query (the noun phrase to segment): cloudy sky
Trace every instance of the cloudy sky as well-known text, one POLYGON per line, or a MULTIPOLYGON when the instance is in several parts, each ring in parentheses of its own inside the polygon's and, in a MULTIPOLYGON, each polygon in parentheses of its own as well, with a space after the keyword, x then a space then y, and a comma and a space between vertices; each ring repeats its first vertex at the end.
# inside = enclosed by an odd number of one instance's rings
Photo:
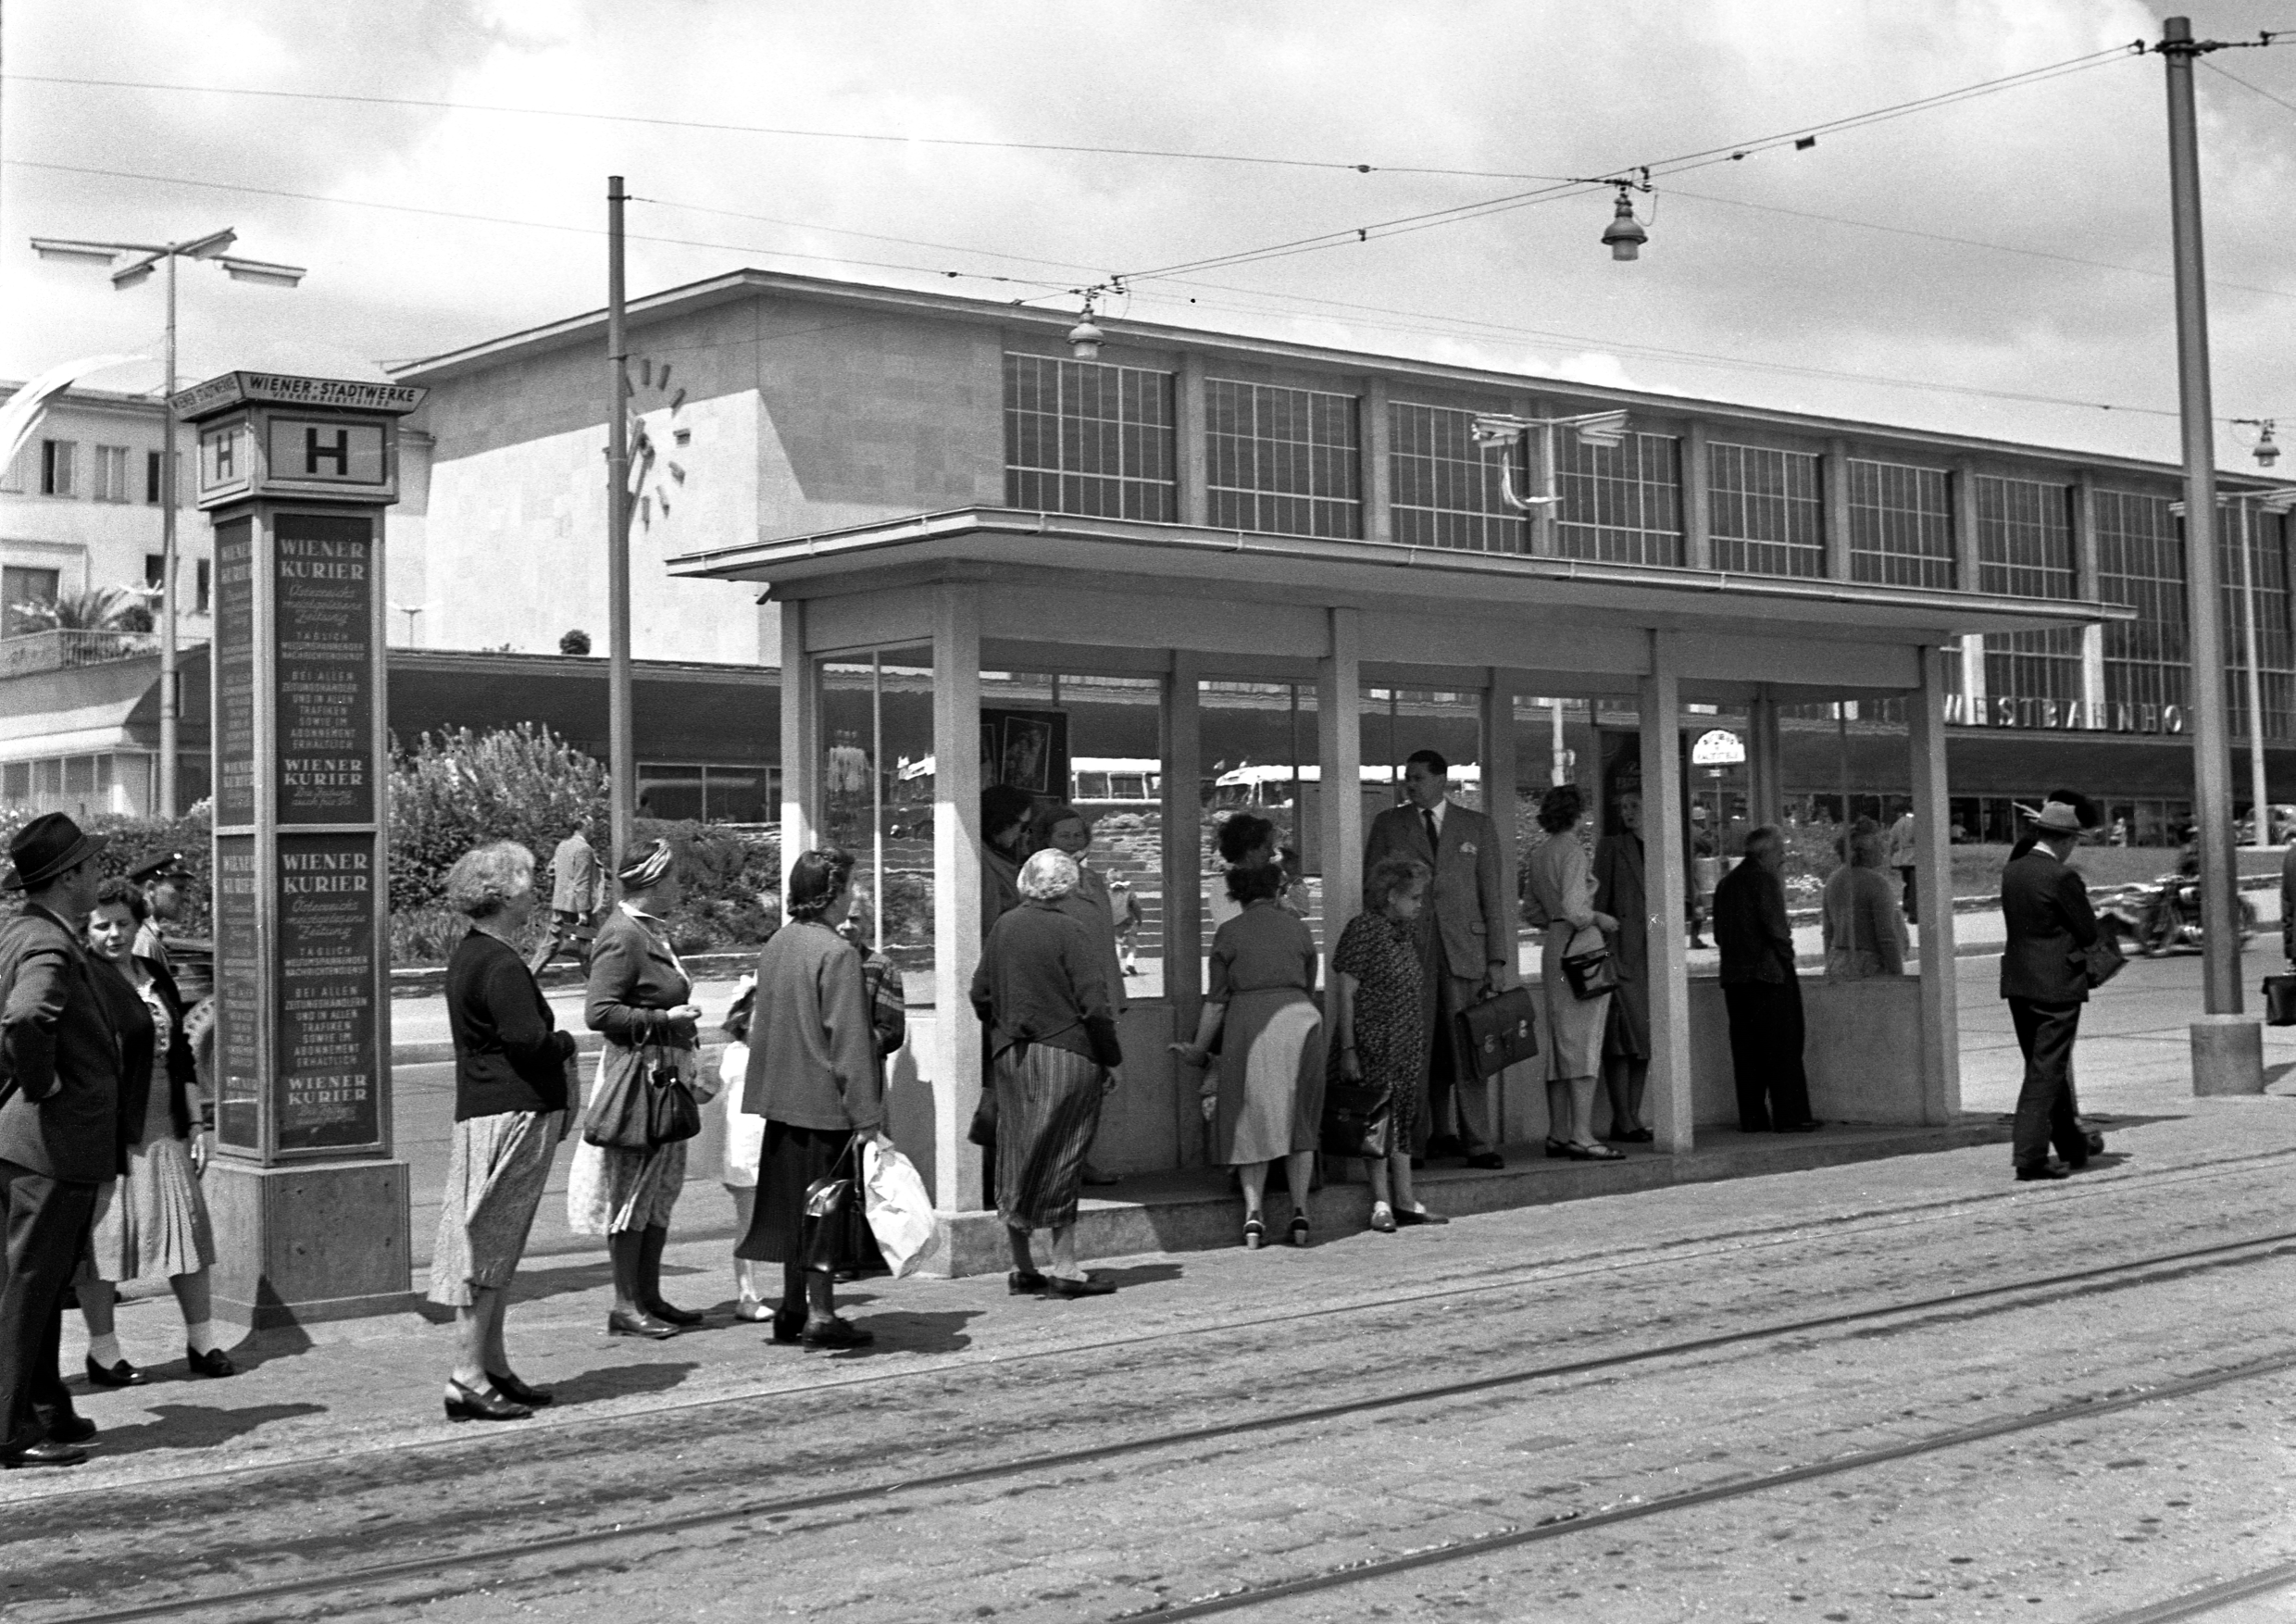
MULTIPOLYGON (((352 376, 601 304, 605 175, 629 176, 633 294, 745 265, 1074 306, 1070 288, 1127 277, 1112 313, 2102 450, 2174 457, 2176 406, 2162 63, 2121 52, 2040 81, 1729 160, 1729 149, 2156 37, 2167 7, 2118 0, 1626 0, 1610 6, 1335 0, 1130 5, 695 0, 12 0, 0 14, 0 377, 104 351, 159 351, 158 284, 115 294, 98 270, 34 260, 30 235, 166 240, 236 226, 242 254, 310 268, 299 291, 246 286, 193 266, 181 284, 184 378, 250 365, 352 376), (1611 201, 1584 192, 1319 250, 1157 277, 1142 273, 1476 204, 1648 163, 1660 167, 1642 260, 1615 265, 1598 244, 1611 201), (1713 148, 1723 161, 1670 172, 1666 161, 1713 148)), ((2215 53, 2199 73, 2218 418, 2280 417, 2296 439, 2290 159, 2296 151, 2296 36, 2282 47, 2215 53)), ((2199 32, 2228 40, 2296 24, 2296 0, 2200 6, 2199 32)), ((2245 468, 2252 431, 2223 428, 2221 458, 2245 468)), ((131 389, 157 383, 151 365, 95 381, 131 389)))

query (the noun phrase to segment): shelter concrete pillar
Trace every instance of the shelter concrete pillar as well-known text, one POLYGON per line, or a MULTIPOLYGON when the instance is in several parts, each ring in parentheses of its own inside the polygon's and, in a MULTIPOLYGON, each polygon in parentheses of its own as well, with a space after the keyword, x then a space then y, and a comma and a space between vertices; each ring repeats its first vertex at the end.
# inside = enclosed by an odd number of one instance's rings
POLYGON ((1674 633, 1654 630, 1651 634, 1649 671, 1640 681, 1638 701, 1643 802, 1651 1056, 1647 1082, 1657 1147, 1668 1154, 1686 1154, 1692 1149, 1694 1112, 1691 1077, 1686 930, 1687 906, 1682 813, 1684 788, 1679 734, 1679 687, 1674 633))
POLYGON ((978 588, 968 583, 942 582, 932 613, 934 794, 934 1043, 935 1207, 944 1211, 974 1211, 984 1206, 980 1151, 967 1136, 981 1091, 983 1047, 968 993, 981 955, 982 919, 980 741, 980 618, 978 588))
MULTIPOLYGON (((1949 472, 1950 501, 1955 555, 1955 582, 1957 589, 1973 593, 1981 589, 1982 558, 1977 494, 1978 475, 1972 464, 1957 463, 1949 472)), ((1969 633, 1960 637, 1962 719, 1968 725, 1982 725, 1986 722, 1987 698, 1984 643, 1980 634, 1969 633)))
POLYGON ((1183 353, 1175 384, 1175 438, 1177 454, 1178 517, 1181 524, 1202 527, 1209 523, 1204 363, 1201 356, 1183 353))
MULTIPOLYGON (((1202 903, 1203 898, 1202 816, 1199 785, 1201 754, 1200 656, 1190 651, 1174 651, 1165 682, 1162 709, 1162 773, 1163 990, 1171 1008, 1173 1041, 1192 1039, 1199 1018, 1203 994, 1202 903)), ((1204 1130, 1193 1089, 1175 1088, 1173 1097, 1179 1166, 1198 1166, 1204 1161, 1204 1130)))
POLYGON ((1822 506, 1827 578, 1845 581, 1853 578, 1849 463, 1849 449, 1845 440, 1830 440, 1821 458, 1822 506))
MULTIPOLYGON (((1512 672, 1493 667, 1487 671, 1481 718, 1480 757, 1483 810, 1493 820, 1499 839, 1504 920, 1487 922, 1505 944, 1505 985, 1515 985, 1520 975, 1520 934, 1516 906, 1518 853, 1516 833, 1516 790, 1518 770, 1515 720, 1516 681, 1512 672)), ((1486 1118, 1493 1145, 1508 1143, 1504 1106, 1505 1094, 1504 1076, 1494 1076, 1486 1081, 1486 1118)))
POLYGON ((1710 480, 1709 430, 1703 419, 1691 419, 1681 444, 1681 463, 1679 472, 1685 532, 1683 563, 1688 568, 1713 568, 1711 486, 1710 480))
POLYGON ((1766 684, 1760 687, 1750 704, 1748 757, 1752 820, 1755 825, 1778 824, 1783 820, 1782 751, 1777 702, 1766 684))
POLYGON ((780 606, 781 656, 780 751, 780 761, 781 889, 786 897, 789 870, 798 856, 816 844, 821 805, 820 673, 818 664, 807 654, 805 631, 806 606, 803 600, 784 600, 780 606))
POLYGON ((1361 909, 1365 835, 1361 788, 1360 610, 1334 607, 1328 611, 1328 651, 1317 666, 1320 845, 1322 849, 1324 944, 1327 956, 1345 926, 1361 909))
POLYGON ((1961 1109, 1950 812, 1945 724, 1946 684, 1942 651, 1936 648, 1918 649, 1920 685, 1907 702, 1911 786, 1916 843, 1915 882, 1918 915, 1919 997, 1922 1048, 1919 1071, 1921 1119, 1933 1124, 1951 1123, 1961 1109))
MULTIPOLYGON (((2093 602, 2102 596, 2099 544, 2096 524, 2095 477, 2085 469, 2077 473, 2071 493, 2071 521, 2076 573, 2076 596, 2093 602)), ((2082 630, 2082 709, 2085 727, 2100 731, 2106 726, 2107 706, 2104 656, 2104 629, 2101 623, 2092 623, 2082 630)))
POLYGON ((1367 541, 1391 542, 1393 538, 1391 445, 1391 420, 1388 382, 1383 377, 1367 378, 1358 403, 1357 431, 1360 461, 1361 533, 1367 541))

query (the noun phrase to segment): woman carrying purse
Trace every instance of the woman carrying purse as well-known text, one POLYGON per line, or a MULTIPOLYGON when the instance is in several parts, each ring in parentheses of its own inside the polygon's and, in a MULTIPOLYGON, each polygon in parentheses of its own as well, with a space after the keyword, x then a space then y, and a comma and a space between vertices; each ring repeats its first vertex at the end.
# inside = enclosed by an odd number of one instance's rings
POLYGON ((1593 1161, 1621 1161, 1624 1154, 1598 1141, 1592 1130, 1592 1106, 1603 1059, 1610 993, 1580 997, 1566 960, 1603 951, 1605 936, 1616 933, 1619 921, 1593 907, 1595 885, 1580 830, 1587 807, 1583 792, 1573 783, 1550 788, 1541 802, 1537 819, 1548 837, 1525 863, 1525 882, 1531 917, 1547 919, 1541 959, 1542 997, 1549 1033, 1547 1080, 1550 1128, 1545 1146, 1548 1156, 1593 1161))
POLYGON ((697 1053, 699 1008, 690 1002, 692 983, 671 944, 666 918, 681 895, 674 852, 667 841, 658 840, 618 873, 622 899, 600 925, 588 975, 587 1024, 606 1039, 585 1115, 585 1135, 573 1158, 568 1192, 569 1230, 608 1237, 616 1299, 607 1322, 608 1334, 663 1339, 704 1319, 703 1314, 670 1306, 661 1295, 660 1269, 670 1218, 685 1180, 688 1144, 682 1140, 634 1148, 598 1144, 587 1137, 605 1106, 618 1100, 627 1090, 654 1087, 653 1073, 666 1068, 701 1097, 697 1053))

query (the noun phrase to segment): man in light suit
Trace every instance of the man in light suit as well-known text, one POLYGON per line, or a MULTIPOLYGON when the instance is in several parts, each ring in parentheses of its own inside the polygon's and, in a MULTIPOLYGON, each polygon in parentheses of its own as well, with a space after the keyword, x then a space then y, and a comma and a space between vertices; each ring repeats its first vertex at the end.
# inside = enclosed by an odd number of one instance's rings
POLYGON ((2060 1179, 2086 1165, 2090 1148, 2076 1117, 2070 1070, 2080 1014, 2090 991, 2079 954, 2099 939, 2100 928, 2080 874, 2067 865, 2082 831, 2082 817, 2073 805, 2051 799, 2033 822, 2033 846, 2009 863, 2003 871, 2002 902, 2006 942, 2001 963, 2000 993, 2008 1004, 2026 1064, 2012 1143, 2015 1178, 2021 1181, 2060 1179), (2063 1159, 2062 1167, 2048 1158, 2053 1143, 2063 1159))
POLYGON ((1494 1142, 1498 1124, 1483 1122, 1482 1089, 1465 1069, 1451 1040, 1454 1015, 1514 982, 1516 940, 1503 879, 1501 832, 1491 818, 1449 800, 1448 762, 1437 752, 1423 749, 1408 756, 1405 772, 1406 805, 1380 813, 1372 825, 1366 845, 1366 871, 1389 856, 1407 856, 1429 865, 1434 880, 1416 923, 1429 1049, 1421 1131, 1434 1132, 1456 1115, 1456 1137, 1444 1131, 1425 1147, 1429 1155, 1464 1154, 1470 1168, 1504 1168, 1494 1142))

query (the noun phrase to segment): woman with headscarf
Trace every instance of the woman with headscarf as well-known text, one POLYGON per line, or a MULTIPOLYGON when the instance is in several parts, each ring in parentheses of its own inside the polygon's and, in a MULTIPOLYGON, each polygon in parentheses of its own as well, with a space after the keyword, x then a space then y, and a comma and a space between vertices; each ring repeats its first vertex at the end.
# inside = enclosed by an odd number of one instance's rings
MULTIPOLYGON (((600 926, 593 949, 588 979, 587 1024, 605 1040, 588 1105, 624 1082, 645 1087, 643 1068, 668 1063, 698 1095, 705 1092, 697 1062, 699 1008, 690 1001, 693 984, 671 943, 667 918, 682 894, 674 850, 658 839, 617 873, 622 898, 600 926)), ((683 1140, 641 1149, 599 1146, 583 1139, 573 1158, 568 1193, 569 1227, 575 1233, 605 1234, 613 1264, 615 1300, 607 1323, 608 1334, 663 1339, 704 1319, 702 1314, 671 1306, 661 1295, 660 1269, 670 1218, 685 1180, 688 1144, 683 1140)))
POLYGON ((736 1256, 782 1265, 783 1296, 772 1321, 773 1339, 817 1349, 851 1348, 873 1343, 873 1333, 835 1315, 835 1273, 852 1263, 851 1232, 843 1212, 859 1183, 861 1145, 874 1141, 886 1149, 880 1066, 861 956, 837 931, 851 907, 852 856, 832 848, 804 852, 792 866, 784 897, 788 921, 758 956, 744 1108, 765 1118, 754 1218, 736 1256))
POLYGON ((1081 921, 1063 912, 1059 904, 1078 886, 1078 866, 1066 853, 1051 848, 1031 856, 1017 878, 1024 905, 1002 917, 992 931, 972 984, 970 1002, 987 1027, 999 1124, 995 1194, 1016 1265, 1007 1280, 1012 1293, 1079 1297, 1112 1293, 1114 1284, 1088 1278, 1076 1260, 1074 1233, 1084 1160, 1114 1068, 1123 1063, 1103 961, 1104 951, 1081 921), (1031 1235, 1039 1228, 1052 1230, 1052 1260, 1046 1272, 1036 1270, 1031 1235))
POLYGON ((1210 988, 1193 1043, 1173 1045, 1173 1052, 1194 1068, 1209 1065, 1213 1040, 1220 1039, 1213 1116, 1213 1161, 1238 1168, 1244 1201, 1243 1245, 1255 1249, 1265 1241, 1263 1204, 1269 1163, 1284 1160, 1293 1212, 1287 1236, 1294 1247, 1309 1243, 1308 1198, 1320 1136, 1326 1066, 1321 1014, 1314 996, 1317 965, 1316 943, 1304 920, 1280 905, 1287 876, 1273 860, 1229 869, 1226 888, 1242 910, 1218 928, 1212 949, 1210 988))
POLYGON ((1874 818, 1860 817, 1843 839, 1844 861, 1827 881, 1822 896, 1822 939, 1827 980, 1841 981, 1903 975, 1907 939, 1905 921, 1883 871, 1886 841, 1874 818))
POLYGON ((1580 832, 1587 806, 1583 792, 1574 783, 1550 788, 1541 802, 1537 819, 1547 837, 1525 863, 1525 887, 1530 918, 1546 921, 1541 961, 1542 995, 1548 1030, 1547 1068, 1550 1130, 1545 1147, 1548 1156, 1584 1160, 1620 1161, 1623 1154, 1595 1139, 1591 1118, 1611 995, 1578 998, 1563 960, 1603 947, 1605 934, 1616 932, 1618 920, 1594 907, 1594 882, 1580 832))
POLYGON ((501 1421, 525 1418, 554 1397, 549 1391, 530 1386, 511 1371, 504 1346, 503 1321, 508 1295, 564 1132, 574 1036, 562 1031, 520 952, 535 901, 533 856, 524 847, 505 841, 468 851, 450 869, 444 885, 448 906, 468 918, 471 927, 453 951, 446 973, 445 1000, 455 1064, 455 1121, 430 1273, 430 1300, 457 1312, 457 1354, 443 1399, 449 1419, 501 1421))

